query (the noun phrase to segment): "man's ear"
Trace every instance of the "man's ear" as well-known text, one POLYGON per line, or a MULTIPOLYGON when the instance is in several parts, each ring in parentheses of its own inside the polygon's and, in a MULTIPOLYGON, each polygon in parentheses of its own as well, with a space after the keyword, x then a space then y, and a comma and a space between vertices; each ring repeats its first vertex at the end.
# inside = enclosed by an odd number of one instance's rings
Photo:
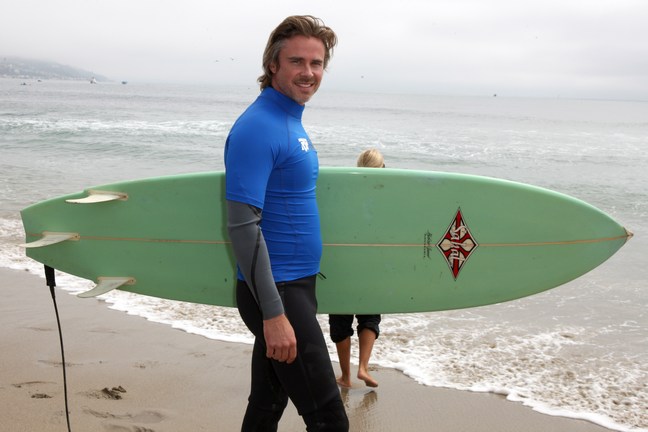
POLYGON ((275 62, 271 62, 269 66, 269 70, 274 74, 277 72, 278 68, 276 63, 275 62))

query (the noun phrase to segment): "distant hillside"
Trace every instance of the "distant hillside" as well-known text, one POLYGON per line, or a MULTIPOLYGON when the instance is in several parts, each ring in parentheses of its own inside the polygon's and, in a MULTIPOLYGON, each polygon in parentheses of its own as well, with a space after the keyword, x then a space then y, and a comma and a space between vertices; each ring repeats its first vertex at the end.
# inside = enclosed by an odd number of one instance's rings
POLYGON ((97 81, 109 81, 109 79, 101 75, 88 71, 60 64, 54 62, 13 57, 0 57, 0 78, 40 79, 79 80, 89 80, 94 77, 97 81))

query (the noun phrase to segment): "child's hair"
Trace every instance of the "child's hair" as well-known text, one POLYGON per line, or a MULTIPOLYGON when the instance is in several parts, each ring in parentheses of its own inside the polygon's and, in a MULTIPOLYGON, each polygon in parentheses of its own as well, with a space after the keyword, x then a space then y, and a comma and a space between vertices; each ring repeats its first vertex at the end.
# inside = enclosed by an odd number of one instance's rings
POLYGON ((374 148, 363 151, 358 158, 357 163, 357 167, 363 167, 384 168, 385 166, 383 156, 377 149, 374 148))

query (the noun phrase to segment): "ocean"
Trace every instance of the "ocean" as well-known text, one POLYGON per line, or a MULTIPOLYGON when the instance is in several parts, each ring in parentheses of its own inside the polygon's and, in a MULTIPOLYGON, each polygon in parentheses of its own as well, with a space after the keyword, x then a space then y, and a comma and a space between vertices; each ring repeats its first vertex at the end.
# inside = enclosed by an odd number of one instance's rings
MULTIPOLYGON (((496 177, 548 188, 580 198, 607 212, 636 235, 619 252, 601 266, 574 281, 541 294, 498 305, 445 312, 385 315, 371 363, 399 370, 422 385, 500 394, 546 414, 585 419, 618 431, 648 431, 648 204, 648 101, 546 99, 383 94, 337 92, 324 85, 305 110, 304 125, 318 150, 321 166, 353 166, 359 152, 373 146, 384 152, 387 167, 456 172, 496 177)), ((21 81, 2 78, 0 88, 0 267, 24 270, 42 276, 42 265, 27 258, 18 244, 25 240, 18 211, 35 202, 110 182, 147 177, 223 169, 223 149, 228 130, 238 116, 258 94, 257 87, 103 83, 95 85, 77 81, 21 81)), ((115 291, 106 295, 107 306, 213 339, 249 343, 252 339, 234 309, 165 301, 115 291)), ((60 273, 57 277, 59 287, 73 293, 93 287, 91 282, 60 273)), ((327 316, 320 317, 324 333, 328 335, 327 316)), ((336 360, 335 346, 329 341, 330 356, 336 360)))

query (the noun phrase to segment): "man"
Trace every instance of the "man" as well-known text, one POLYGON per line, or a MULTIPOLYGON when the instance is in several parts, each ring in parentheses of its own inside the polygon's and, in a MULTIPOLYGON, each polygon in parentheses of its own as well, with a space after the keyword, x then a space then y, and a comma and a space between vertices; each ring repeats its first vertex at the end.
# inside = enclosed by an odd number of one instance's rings
POLYGON ((285 19, 270 35, 263 57, 264 74, 259 78, 262 92, 255 102, 244 112, 231 129, 225 148, 226 188, 229 234, 238 264, 237 303, 242 318, 255 337, 252 359, 252 384, 242 431, 276 431, 282 414, 290 397, 310 431, 348 431, 348 420, 340 397, 325 341, 316 316, 315 280, 318 273, 322 247, 315 191, 318 168, 317 154, 301 123, 304 105, 317 91, 337 39, 335 33, 318 19, 311 16, 292 16, 285 19))

